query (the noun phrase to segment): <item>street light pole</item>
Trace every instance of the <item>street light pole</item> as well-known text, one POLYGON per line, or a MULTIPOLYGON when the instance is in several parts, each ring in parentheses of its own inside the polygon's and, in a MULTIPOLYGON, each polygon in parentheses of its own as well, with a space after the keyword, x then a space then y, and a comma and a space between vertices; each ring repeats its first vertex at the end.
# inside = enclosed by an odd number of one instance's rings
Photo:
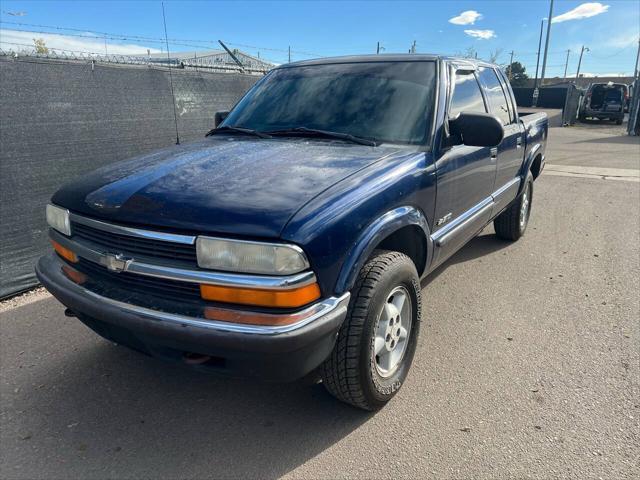
POLYGON ((638 50, 637 54, 636 59, 634 70, 634 78, 637 78, 640 73, 640 72, 638 69, 638 67, 640 59, 640 39, 639 37, 638 44, 638 50))
POLYGON ((541 87, 543 85, 546 71, 547 58, 548 54, 548 50, 550 38, 551 27, 553 15, 553 8, 554 0, 550 0, 550 4, 549 15, 547 21, 547 28, 545 45, 543 63, 540 83, 541 87))
POLYGON ((566 79, 568 66, 570 52, 572 52, 569 50, 571 49, 567 50, 567 54, 563 79, 566 79))
POLYGON ((585 47, 583 44, 581 51, 578 64, 576 75, 576 81, 579 77, 580 70, 581 68, 581 64, 584 52, 588 52, 590 51, 588 47, 585 47))
POLYGON ((513 49, 510 53, 510 59, 508 75, 508 79, 510 82, 512 78, 513 60, 514 52, 513 49))
POLYGON ((544 19, 542 19, 541 22, 540 34, 539 39, 539 44, 537 53, 537 57, 536 70, 534 82, 534 91, 537 87, 538 79, 539 66, 541 49, 543 32, 544 26, 544 19))

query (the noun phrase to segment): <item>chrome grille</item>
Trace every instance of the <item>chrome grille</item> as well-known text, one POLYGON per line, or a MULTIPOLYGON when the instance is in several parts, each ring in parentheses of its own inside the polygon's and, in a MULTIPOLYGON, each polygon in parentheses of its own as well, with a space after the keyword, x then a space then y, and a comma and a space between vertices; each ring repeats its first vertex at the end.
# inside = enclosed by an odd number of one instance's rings
POLYGON ((173 299, 196 300, 201 301, 199 285, 195 283, 190 283, 144 276, 124 272, 120 273, 111 272, 102 266, 81 258, 79 262, 72 267, 85 274, 93 281, 123 289, 129 292, 133 292, 148 295, 158 296, 164 299, 173 299))
POLYGON ((191 245, 131 236, 110 232, 72 221, 72 235, 74 239, 86 240, 108 252, 119 253, 136 258, 141 257, 175 261, 196 266, 197 262, 195 245, 191 245))

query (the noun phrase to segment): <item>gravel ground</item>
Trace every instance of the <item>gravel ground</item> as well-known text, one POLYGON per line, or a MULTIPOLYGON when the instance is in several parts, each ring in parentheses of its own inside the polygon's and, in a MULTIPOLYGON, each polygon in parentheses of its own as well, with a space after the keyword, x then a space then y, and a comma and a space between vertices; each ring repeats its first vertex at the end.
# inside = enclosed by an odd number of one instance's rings
MULTIPOLYGON (((216 378, 142 356, 100 339, 74 319, 63 317, 63 307, 45 293, 31 293, 0 307, 1 349, 0 478, 27 478, 457 478, 590 478, 623 479, 640 478, 640 183, 544 174, 535 184, 534 207, 527 235, 514 245, 497 240, 491 226, 424 282, 424 327, 412 371, 400 394, 383 411, 370 415, 334 401, 319 385, 278 385, 216 378)), ((554 130, 548 161, 570 165, 634 168, 636 143, 616 143, 617 134, 611 133, 611 148, 604 147, 600 160, 575 153, 585 128, 554 130)), ((591 135, 601 139, 601 129, 591 135)))

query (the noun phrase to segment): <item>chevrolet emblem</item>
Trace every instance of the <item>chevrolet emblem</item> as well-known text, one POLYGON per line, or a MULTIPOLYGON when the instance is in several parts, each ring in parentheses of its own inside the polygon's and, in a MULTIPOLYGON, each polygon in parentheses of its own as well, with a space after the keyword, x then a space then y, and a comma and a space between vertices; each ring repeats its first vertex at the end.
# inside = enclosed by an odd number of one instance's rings
POLYGON ((107 254, 100 259, 100 263, 106 267, 110 271, 118 273, 121 272, 126 271, 128 267, 133 260, 132 258, 128 258, 121 254, 107 254))

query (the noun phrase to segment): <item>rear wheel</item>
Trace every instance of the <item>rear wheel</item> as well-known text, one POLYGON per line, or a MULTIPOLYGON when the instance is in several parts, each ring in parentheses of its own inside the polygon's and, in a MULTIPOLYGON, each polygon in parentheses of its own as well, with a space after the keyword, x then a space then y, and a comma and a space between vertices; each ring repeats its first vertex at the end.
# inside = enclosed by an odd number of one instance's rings
POLYGON ((494 226, 497 236, 506 240, 515 241, 524 235, 529 220, 531 209, 533 193, 533 175, 529 172, 526 178, 525 185, 520 195, 513 201, 511 205, 494 220, 494 226))
POLYGON ((623 119, 622 118, 618 118, 615 123, 617 124, 615 125, 621 125, 623 123, 623 119))
POLYGON ((340 331, 333 351, 322 367, 323 384, 331 394, 342 401, 366 410, 377 410, 384 406, 400 389, 409 371, 413 358, 419 333, 421 310, 420 284, 415 266, 409 257, 399 252, 377 251, 361 270, 353 290, 348 313, 340 331))

